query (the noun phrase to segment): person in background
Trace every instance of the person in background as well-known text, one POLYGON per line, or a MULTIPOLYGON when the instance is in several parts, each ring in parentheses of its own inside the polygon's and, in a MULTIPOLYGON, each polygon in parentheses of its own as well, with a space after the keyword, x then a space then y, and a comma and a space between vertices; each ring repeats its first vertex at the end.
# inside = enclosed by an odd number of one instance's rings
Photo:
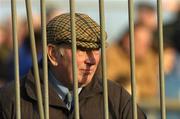
MULTIPOLYGON (((30 41, 30 34, 28 32, 28 24, 26 19, 19 19, 18 25, 18 29, 17 33, 18 35, 19 59, 19 69, 20 77, 22 77, 27 74, 30 69, 31 68, 33 63, 32 62, 31 46, 30 41)), ((39 62, 42 58, 42 48, 41 39, 40 22, 40 16, 36 15, 38 14, 33 14, 33 24, 35 39, 37 53, 38 59, 39 62)), ((14 56, 13 52, 11 52, 8 59, 8 73, 9 71, 8 78, 8 82, 12 80, 14 80, 14 56)))
POLYGON ((53 18, 59 15, 64 13, 64 10, 60 9, 59 4, 57 7, 57 4, 49 4, 51 5, 47 6, 47 10, 46 15, 47 22, 48 22, 53 18))
POLYGON ((136 21, 134 22, 139 23, 144 25, 154 32, 157 28, 157 18, 156 11, 155 7, 151 4, 149 3, 141 2, 137 4, 136 9, 136 21))
MULTIPOLYGON (((154 98, 157 96, 157 85, 158 81, 157 74, 157 70, 158 68, 156 55, 152 49, 152 32, 149 28, 142 24, 136 24, 135 27, 134 31, 135 49, 135 65, 136 69, 135 75, 136 81, 137 87, 136 85, 137 91, 137 97, 138 101, 154 98)), ((131 70, 130 63, 130 57, 129 30, 127 30, 121 38, 120 38, 115 42, 111 44, 107 50, 107 74, 108 78, 116 82, 120 85, 122 85, 130 94, 131 92, 131 83, 130 68, 131 70)))
POLYGON ((9 49, 6 43, 6 42, 8 35, 6 29, 3 25, 0 25, 0 87, 2 87, 7 81, 8 74, 7 71, 7 62, 9 51, 9 49))
MULTIPOLYGON (((31 68, 33 64, 32 58, 31 47, 30 38, 30 34, 27 34, 27 36, 25 36, 24 42, 22 44, 19 48, 19 70, 20 76, 21 78, 28 73, 28 72, 31 68)), ((38 29, 34 31, 36 47, 37 55, 38 59, 38 63, 42 58, 42 46, 41 37, 41 33, 40 29, 38 29)), ((13 54, 8 62, 8 67, 9 65, 8 72, 9 72, 8 76, 8 80, 10 81, 14 79, 14 56, 13 54)))
MULTIPOLYGON (((180 78, 179 80, 178 76, 174 70, 175 70, 176 59, 176 55, 177 51, 174 45, 172 40, 170 39, 172 34, 166 30, 165 30, 163 35, 164 41, 164 70, 165 86, 165 94, 167 103, 169 101, 177 102, 180 98, 180 86, 179 88, 180 82, 180 78)), ((174 119, 179 119, 180 117, 179 111, 169 110, 167 107, 167 118, 174 119)), ((158 46, 156 46, 156 51, 158 54, 158 46)), ((157 42, 156 44, 158 44, 157 42)))

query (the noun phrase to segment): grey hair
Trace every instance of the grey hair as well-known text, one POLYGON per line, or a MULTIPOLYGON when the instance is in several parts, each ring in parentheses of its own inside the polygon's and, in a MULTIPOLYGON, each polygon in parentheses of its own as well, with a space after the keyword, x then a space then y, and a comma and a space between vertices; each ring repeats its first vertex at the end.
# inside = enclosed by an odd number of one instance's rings
POLYGON ((56 51, 58 51, 58 56, 59 54, 62 58, 64 55, 64 49, 63 48, 58 46, 57 48, 56 46, 56 51))

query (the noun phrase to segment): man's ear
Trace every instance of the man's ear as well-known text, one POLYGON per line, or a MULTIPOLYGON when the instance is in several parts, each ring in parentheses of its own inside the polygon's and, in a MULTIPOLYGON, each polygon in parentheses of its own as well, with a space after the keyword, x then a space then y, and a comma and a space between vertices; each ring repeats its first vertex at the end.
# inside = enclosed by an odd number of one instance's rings
POLYGON ((56 49, 56 46, 51 44, 48 44, 47 49, 47 53, 49 60, 53 66, 57 66, 58 64, 58 53, 56 49))

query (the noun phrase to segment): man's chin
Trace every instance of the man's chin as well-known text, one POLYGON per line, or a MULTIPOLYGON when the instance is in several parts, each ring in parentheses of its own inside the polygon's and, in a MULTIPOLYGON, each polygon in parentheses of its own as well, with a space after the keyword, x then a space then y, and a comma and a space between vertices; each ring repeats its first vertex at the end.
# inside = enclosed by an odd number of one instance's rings
POLYGON ((78 82, 78 87, 84 87, 88 85, 91 81, 90 79, 86 79, 86 80, 81 81, 83 82, 78 82))
POLYGON ((78 83, 78 88, 81 88, 86 86, 87 85, 89 84, 87 83, 78 83))
MULTIPOLYGON (((87 86, 91 81, 93 79, 89 77, 80 77, 82 78, 78 78, 78 86, 79 88, 87 86)), ((72 80, 71 85, 71 89, 73 89, 74 85, 72 80)))

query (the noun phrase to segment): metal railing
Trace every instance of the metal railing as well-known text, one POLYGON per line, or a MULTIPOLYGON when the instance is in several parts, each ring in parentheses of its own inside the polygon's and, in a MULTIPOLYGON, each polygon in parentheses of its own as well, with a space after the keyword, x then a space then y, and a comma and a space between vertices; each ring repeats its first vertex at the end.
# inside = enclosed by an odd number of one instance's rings
MULTIPOLYGON (((46 48, 47 44, 46 37, 46 18, 45 13, 46 15, 45 9, 46 11, 45 4, 45 0, 41 0, 41 18, 42 28, 43 50, 43 54, 44 84, 44 91, 45 89, 44 100, 45 104, 43 109, 42 95, 38 68, 36 49, 33 26, 32 23, 32 13, 30 0, 25 0, 26 2, 26 7, 27 15, 29 30, 31 41, 32 56, 33 62, 34 72, 38 102, 38 107, 40 118, 41 119, 45 119, 43 118, 49 119, 49 113, 48 80, 48 73, 47 62, 47 53, 46 48)), ((130 41, 131 61, 131 79, 133 107, 133 115, 134 119, 137 119, 138 115, 137 114, 136 97, 136 93, 135 70, 135 65, 134 42, 134 5, 133 0, 128 0, 129 14, 130 41)), ((103 86, 104 104, 104 111, 105 119, 109 119, 108 102, 108 89, 106 75, 106 68, 105 43, 106 45, 105 36, 105 32, 103 32, 105 28, 104 11, 104 0, 99 0, 100 25, 101 31, 101 39, 102 51, 101 49, 102 63, 103 86)), ((162 22, 161 0, 157 0, 158 16, 157 14, 158 18, 159 42, 159 64, 160 93, 161 115, 162 119, 166 119, 165 100, 164 89, 165 89, 164 85, 163 62, 163 40, 162 33, 163 35, 162 22)), ((79 109, 78 86, 77 72, 76 55, 76 45, 75 12, 75 0, 70 0, 71 27, 72 43, 72 49, 73 55, 72 59, 73 69, 74 86, 75 116, 76 119, 79 119, 79 109)), ((20 103, 20 97, 19 76, 19 72, 18 53, 18 49, 16 21, 16 2, 15 0, 11 0, 12 10, 12 16, 13 34, 13 38, 15 62, 15 66, 16 88, 16 118, 19 119, 21 118, 20 103)))
POLYGON ((105 23, 104 8, 104 0, 99 0, 99 6, 100 22, 100 28, 101 38, 100 36, 101 40, 101 47, 102 45, 101 52, 102 68, 102 74, 103 84, 103 88, 104 104, 104 109, 105 119, 109 119, 108 102, 108 88, 106 74, 106 57, 105 53, 106 55, 105 49, 106 45, 105 34, 104 30, 105 32, 105 23))
POLYGON ((16 102, 16 118, 19 119, 21 118, 21 113, 20 109, 21 111, 20 104, 20 88, 19 73, 19 63, 18 46, 17 31, 17 17, 16 4, 16 0, 11 0, 11 7, 12 17, 12 21, 13 37, 13 41, 14 57, 15 61, 14 65, 15 77, 15 86, 16 102))
POLYGON ((47 55, 47 45, 46 30, 46 7, 45 0, 41 0, 40 4, 41 6, 41 23, 42 33, 43 49, 43 73, 44 77, 43 75, 44 79, 44 100, 45 104, 44 108, 45 112, 45 119, 49 119, 49 98, 48 83, 48 70, 47 55))
POLYGON ((32 57, 33 65, 34 75, 35 79, 36 89, 38 104, 38 109, 40 117, 40 119, 44 119, 44 110, 42 100, 42 94, 40 82, 39 72, 38 67, 37 56, 36 49, 35 40, 34 31, 32 19, 32 13, 31 4, 30 0, 26 0, 25 3, 26 1, 26 6, 27 16, 28 26, 30 35, 31 47, 32 57))
POLYGON ((73 72, 74 90, 74 97, 75 105, 74 103, 75 107, 75 119, 79 119, 79 103, 78 90, 78 86, 77 71, 76 56, 76 35, 75 20, 75 0, 70 0, 70 12, 71 16, 70 14, 71 19, 70 17, 71 21, 71 29, 72 45, 72 55, 73 53, 72 58, 73 70, 72 68, 73 72))
POLYGON ((133 50, 135 50, 134 46, 135 48, 134 43, 134 1, 132 0, 128 0, 129 16, 129 21, 130 37, 130 56, 131 72, 131 88, 132 86, 131 91, 132 93, 133 111, 132 110, 134 119, 137 119, 137 113, 136 98, 136 86, 135 71, 135 51, 133 50))
POLYGON ((162 25, 163 27, 162 18, 162 2, 161 0, 157 0, 157 11, 158 21, 157 19, 158 23, 158 27, 159 43, 159 76, 160 84, 159 82, 160 86, 160 96, 161 112, 161 117, 162 119, 166 119, 166 115, 165 100, 165 89, 164 78, 164 74, 163 63, 164 65, 163 58, 163 30, 162 25))

